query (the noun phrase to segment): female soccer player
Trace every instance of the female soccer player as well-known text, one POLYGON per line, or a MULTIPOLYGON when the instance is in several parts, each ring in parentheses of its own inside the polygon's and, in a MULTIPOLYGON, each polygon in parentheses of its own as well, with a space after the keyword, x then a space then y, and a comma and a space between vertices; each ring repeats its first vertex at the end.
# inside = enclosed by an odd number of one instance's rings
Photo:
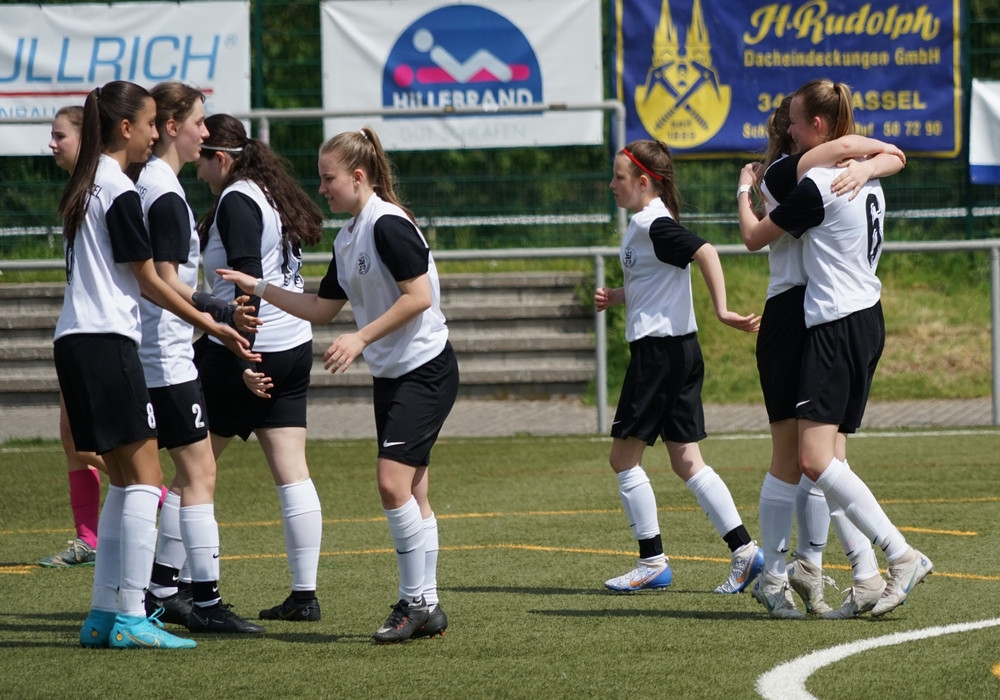
POLYGON ((91 610, 79 636, 82 646, 115 647, 189 648, 196 644, 163 631, 155 618, 146 619, 144 593, 150 575, 162 478, 157 450, 155 419, 136 350, 141 338, 139 299, 143 295, 205 331, 225 339, 234 349, 248 345, 233 329, 216 324, 196 310, 156 275, 138 193, 124 171, 128 165, 146 161, 157 136, 155 103, 147 90, 126 81, 114 81, 89 92, 85 102, 78 161, 60 202, 66 250, 67 289, 55 332, 54 359, 76 447, 103 455, 111 482, 98 525, 101 546, 96 558, 91 610))
MULTIPOLYGON (((291 573, 291 594, 279 605, 259 611, 263 620, 317 621, 321 616, 316 587, 322 528, 321 505, 306 462, 306 403, 312 357, 312 330, 309 323, 288 314, 256 293, 247 304, 257 309, 262 326, 250 339, 261 360, 255 364, 242 362, 215 342, 208 343, 198 367, 205 393, 213 450, 217 458, 234 435, 246 440, 255 433, 268 462, 280 499, 287 558, 291 573)), ((204 245, 203 266, 214 297, 228 301, 241 295, 233 284, 215 273, 219 269, 238 270, 269 281, 292 294, 302 294, 301 246, 315 244, 321 237, 322 213, 288 172, 277 155, 259 140, 247 138, 243 123, 229 115, 217 114, 205 119, 209 135, 202 144, 197 173, 219 198, 198 226, 204 245)))
POLYGON ((617 206, 634 211, 620 248, 625 287, 595 290, 595 307, 601 312, 615 304, 626 304, 626 334, 631 356, 612 428, 610 463, 618 480, 623 507, 639 549, 639 564, 629 572, 605 582, 607 589, 623 592, 667 587, 673 577, 662 545, 653 489, 641 464, 644 450, 659 438, 664 441, 674 472, 683 480, 732 552, 732 569, 726 581, 715 589, 717 593, 738 593, 745 589, 759 572, 763 557, 743 524, 730 493, 720 476, 704 462, 697 442, 706 437, 701 393, 704 371, 691 292, 689 263, 696 262, 706 283, 718 319, 726 325, 749 332, 757 331, 760 317, 728 311, 723 271, 715 248, 679 224, 678 197, 670 148, 658 141, 645 140, 630 143, 616 155, 611 186, 617 206))
MULTIPOLYGON (((192 325, 148 301, 141 301, 142 339, 139 354, 157 422, 159 447, 168 451, 176 467, 175 476, 161 510, 157 550, 145 607, 150 616, 162 607, 161 620, 185 625, 191 632, 263 633, 265 629, 238 616, 222 600, 219 585, 219 534, 214 512, 216 464, 211 445, 203 392, 193 360, 192 325), (189 588, 178 590, 179 574, 186 563, 190 573, 189 588)), ((150 237, 156 271, 179 295, 223 324, 230 322, 235 306, 196 289, 201 242, 178 175, 183 165, 198 160, 201 142, 209 134, 205 127, 204 94, 198 89, 175 81, 158 84, 150 91, 156 103, 158 141, 137 182, 150 237)))
MULTIPOLYGON (((80 451, 75 448, 63 398, 60 392, 59 434, 62 446, 67 460, 71 507, 76 531, 76 538, 67 542, 67 549, 38 561, 41 566, 53 568, 94 564, 98 541, 97 530, 100 507, 100 472, 106 471, 103 460, 97 453, 80 451)), ((62 107, 58 110, 51 125, 51 139, 48 146, 52 152, 56 165, 70 174, 74 170, 78 156, 83 115, 83 107, 76 105, 62 107)))
MULTIPOLYGON (((852 587, 841 609, 823 614, 828 617, 851 617, 869 611, 881 616, 903 602, 913 587, 933 570, 930 560, 910 546, 884 512, 866 484, 850 470, 839 433, 850 434, 860 425, 875 369, 884 344, 884 325, 880 302, 881 283, 875 273, 882 249, 885 208, 884 196, 877 180, 866 182, 854 198, 836 197, 841 188, 832 186, 841 171, 836 168, 813 168, 768 215, 758 222, 741 192, 738 196, 741 230, 748 248, 759 249, 787 233, 802 240, 802 258, 806 281, 803 301, 805 330, 795 408, 800 469, 823 492, 832 512, 842 509, 847 519, 884 551, 890 568, 887 584, 877 571, 852 587)), ((796 144, 809 146, 824 125, 813 101, 817 95, 834 93, 839 112, 851 109, 848 86, 817 79, 798 89, 790 102, 788 133, 796 144)), ((752 176, 745 167, 739 182, 744 186, 752 176)), ((761 588, 758 601, 771 593, 761 588)))
MULTIPOLYGON (((879 573, 870 542, 836 508, 832 514, 822 494, 808 478, 802 477, 798 464, 798 439, 795 409, 798 375, 787 370, 800 364, 805 331, 803 304, 806 281, 800 239, 783 235, 770 244, 768 255, 770 279, 757 347, 757 362, 772 434, 772 461, 762 488, 759 505, 764 571, 752 590, 774 618, 801 618, 788 591, 789 583, 804 600, 807 612, 818 614, 832 613, 823 596, 822 556, 831 520, 851 562, 857 582, 879 573), (785 554, 791 538, 792 516, 798 506, 798 548, 786 570, 785 554)), ((768 148, 762 163, 748 165, 741 177, 737 198, 741 201, 752 186, 760 188, 765 212, 771 212, 812 166, 830 166, 847 161, 847 166, 832 184, 835 189, 852 197, 872 175, 896 173, 904 164, 903 152, 889 144, 855 135, 853 116, 831 84, 810 103, 816 104, 816 128, 796 144, 789 134, 791 96, 787 97, 768 120, 768 148), (852 158, 870 155, 876 157, 863 163, 852 158)), ((846 435, 839 436, 838 444, 846 444, 846 435)))
POLYGON ((320 191, 333 211, 352 214, 334 241, 334 255, 317 295, 297 295, 253 276, 224 271, 219 274, 278 307, 314 323, 329 323, 349 300, 359 331, 339 336, 322 357, 326 370, 343 373, 362 352, 372 374, 378 453, 376 468, 379 492, 396 553, 399 576, 398 599, 385 623, 373 635, 375 642, 388 643, 443 634, 448 623, 438 599, 436 572, 438 551, 438 525, 428 499, 428 468, 431 450, 457 396, 459 378, 457 362, 440 307, 440 287, 434 259, 410 212, 400 205, 393 183, 392 167, 374 131, 368 128, 336 135, 322 146, 319 157, 320 191))

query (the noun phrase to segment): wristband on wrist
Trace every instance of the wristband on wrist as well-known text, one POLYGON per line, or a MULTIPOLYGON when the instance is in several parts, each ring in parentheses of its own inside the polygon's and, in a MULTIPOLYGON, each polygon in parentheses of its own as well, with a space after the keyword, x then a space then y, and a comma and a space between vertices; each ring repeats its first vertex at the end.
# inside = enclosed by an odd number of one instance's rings
POLYGON ((738 186, 737 193, 737 199, 739 199, 739 196, 744 193, 749 193, 753 187, 750 185, 744 184, 738 186))
POLYGON ((261 279, 257 279, 254 286, 253 291, 253 295, 263 299, 264 292, 268 284, 265 280, 261 279))

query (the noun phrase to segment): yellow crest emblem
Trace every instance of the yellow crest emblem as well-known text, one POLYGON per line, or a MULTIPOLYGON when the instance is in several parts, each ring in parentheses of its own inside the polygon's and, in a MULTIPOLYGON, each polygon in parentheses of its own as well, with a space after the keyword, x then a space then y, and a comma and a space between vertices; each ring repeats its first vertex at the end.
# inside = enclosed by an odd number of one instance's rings
POLYGON ((671 147, 690 148, 706 142, 720 130, 728 115, 731 103, 731 87, 720 83, 717 72, 712 65, 710 42, 700 6, 700 0, 694 2, 691 25, 688 29, 683 52, 681 52, 677 29, 672 21, 668 0, 663 0, 661 16, 654 38, 652 59, 645 84, 637 86, 635 90, 635 109, 646 131, 654 138, 664 142, 671 147))

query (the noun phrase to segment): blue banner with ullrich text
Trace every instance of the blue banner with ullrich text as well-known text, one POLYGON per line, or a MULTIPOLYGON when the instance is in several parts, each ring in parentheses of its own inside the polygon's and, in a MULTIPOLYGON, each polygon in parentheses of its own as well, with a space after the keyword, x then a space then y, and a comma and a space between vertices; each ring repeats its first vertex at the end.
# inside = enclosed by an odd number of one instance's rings
POLYGON ((718 0, 611 0, 615 21, 615 96, 626 105, 627 140, 654 138, 668 144, 677 154, 742 155, 761 151, 766 141, 765 120, 784 97, 809 80, 824 77, 851 87, 857 132, 893 143, 909 153, 933 157, 954 157, 961 149, 961 109, 960 0, 846 2, 842 0, 808 0, 784 3, 718 0))

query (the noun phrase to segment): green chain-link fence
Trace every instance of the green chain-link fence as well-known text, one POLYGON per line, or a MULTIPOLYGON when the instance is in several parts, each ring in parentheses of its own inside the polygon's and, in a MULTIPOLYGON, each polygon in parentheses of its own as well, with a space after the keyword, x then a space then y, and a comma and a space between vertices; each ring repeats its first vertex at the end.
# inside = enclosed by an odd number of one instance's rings
MULTIPOLYGON (((449 249, 614 244, 613 204, 606 185, 610 177, 611 146, 400 152, 393 153, 403 198, 420 217, 486 217, 580 215, 603 223, 556 224, 458 225, 435 230, 435 247, 449 249)), ((894 240, 928 240, 998 236, 1000 217, 995 214, 1000 188, 969 185, 967 173, 967 138, 963 138, 963 152, 954 159, 910 159, 905 170, 884 183, 894 219, 894 240)), ((319 0, 253 0, 251 4, 252 38, 252 107, 273 109, 322 107, 319 0)), ((67 176, 47 157, 4 157, 0 159, 0 232, 45 226, 53 235, 0 236, 0 256, 7 258, 61 257, 57 203, 67 176)), ((734 159, 684 159, 677 165, 684 219, 697 233, 717 243, 739 242, 736 226, 713 215, 734 215, 732 192, 743 161, 734 159)), ((963 46, 966 88, 971 77, 1000 80, 1000 0, 977 0, 964 9, 963 46)), ((271 119, 269 134, 271 147, 289 160, 303 186, 316 197, 315 154, 323 136, 321 122, 271 119)), ((211 196, 205 184, 196 181, 190 166, 181 175, 197 215, 206 210, 211 196)), ((610 56, 610 42, 605 31, 605 56, 610 56)))

